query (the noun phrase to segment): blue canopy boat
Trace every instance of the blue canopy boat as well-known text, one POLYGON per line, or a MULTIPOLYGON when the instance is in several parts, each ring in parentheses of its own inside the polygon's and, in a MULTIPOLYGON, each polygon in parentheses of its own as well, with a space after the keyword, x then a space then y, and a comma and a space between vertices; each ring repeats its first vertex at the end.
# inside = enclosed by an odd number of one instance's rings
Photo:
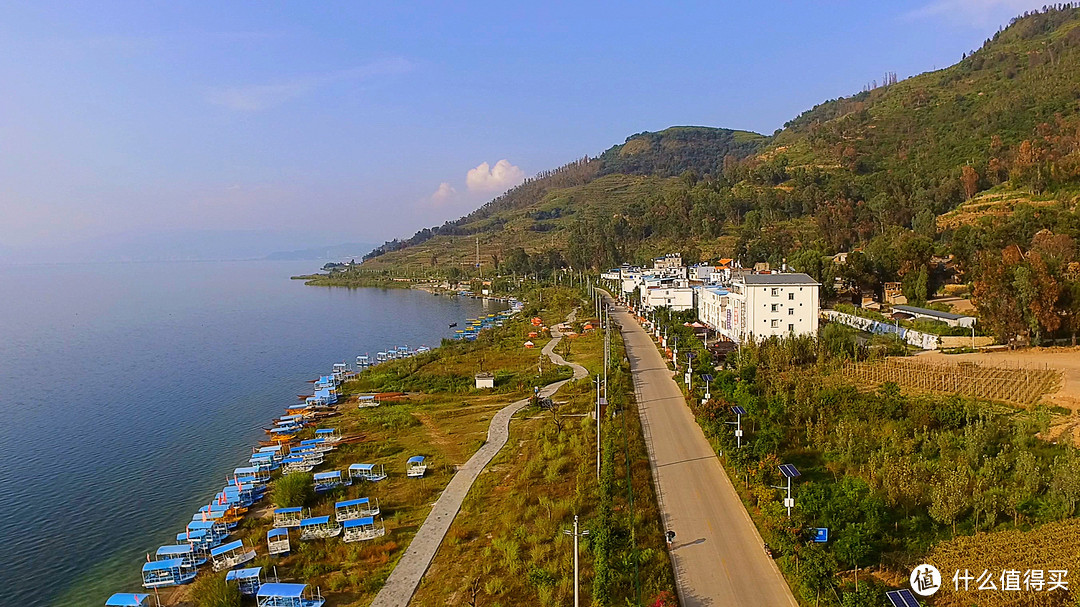
POLYGON ((315 430, 315 436, 317 439, 321 439, 328 443, 334 443, 338 442, 343 438, 339 430, 335 428, 324 428, 315 430))
POLYGON ((247 596, 255 596, 262 584, 261 573, 261 567, 253 567, 233 570, 229 571, 226 576, 226 582, 237 582, 241 594, 247 596))
POLYGON ((349 469, 350 479, 354 480, 379 481, 387 478, 382 464, 357 463, 350 465, 349 469))
POLYGON ((406 471, 407 477, 414 478, 419 478, 424 476, 427 467, 426 465, 424 456, 417 455, 409 458, 407 461, 406 471))
POLYGON ((285 508, 278 508, 273 511, 274 517, 273 523, 275 527, 299 527, 304 518, 302 507, 287 507, 285 508))
POLYGON ((322 472, 313 474, 314 488, 316 492, 323 492, 330 491, 339 487, 346 486, 351 484, 351 480, 347 481, 343 481, 342 475, 341 471, 334 471, 322 472))
POLYGON ((195 567, 205 564, 206 558, 199 555, 190 543, 186 544, 182 544, 166 545, 159 547, 155 554, 155 560, 159 561, 179 558, 184 560, 184 564, 188 566, 195 567))
POLYGON ((166 560, 148 562, 142 567, 143 587, 148 588, 158 588, 185 584, 191 582, 195 577, 197 573, 196 567, 192 565, 185 565, 184 559, 178 558, 166 560))
POLYGON ((377 498, 373 500, 366 497, 338 502, 335 505, 335 520, 341 522, 371 516, 375 516, 380 513, 380 509, 377 498))
POLYGON ((348 520, 343 523, 344 531, 342 541, 347 542, 351 542, 369 540, 385 535, 385 525, 375 525, 374 517, 364 517, 356 519, 348 520))
POLYGON ((115 593, 109 597, 105 603, 105 607, 150 607, 152 594, 130 593, 115 593))
POLYGON ((334 537, 340 534, 342 530, 341 524, 331 521, 329 516, 320 516, 302 520, 300 524, 301 534, 300 539, 304 541, 334 537))
POLYGON ((256 553, 254 549, 248 549, 241 540, 237 540, 217 547, 211 550, 210 557, 214 571, 221 571, 229 569, 250 561, 256 557, 256 553))
POLYGON ((325 601, 321 596, 321 592, 313 596, 311 592, 306 590, 307 584, 283 583, 266 583, 261 586, 257 594, 257 607, 323 607, 325 601))
POLYGON ((291 550, 288 528, 272 528, 267 532, 268 551, 271 556, 280 556, 288 554, 291 550))

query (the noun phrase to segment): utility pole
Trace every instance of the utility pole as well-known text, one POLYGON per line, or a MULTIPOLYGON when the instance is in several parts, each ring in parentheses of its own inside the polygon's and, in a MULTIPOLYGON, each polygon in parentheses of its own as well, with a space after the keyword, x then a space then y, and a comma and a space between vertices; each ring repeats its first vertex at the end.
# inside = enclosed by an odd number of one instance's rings
POLYGON ((600 385, 600 379, 596 378, 597 387, 596 402, 596 433, 597 437, 596 466, 597 478, 599 482, 601 474, 601 408, 600 385))
POLYGON ((574 515, 574 528, 572 532, 569 530, 563 530, 564 534, 574 536, 574 542, 573 546, 574 556, 574 607, 580 607, 579 598, 579 590, 578 586, 579 574, 578 542, 578 538, 589 534, 589 530, 584 530, 579 533, 578 520, 578 515, 574 515))

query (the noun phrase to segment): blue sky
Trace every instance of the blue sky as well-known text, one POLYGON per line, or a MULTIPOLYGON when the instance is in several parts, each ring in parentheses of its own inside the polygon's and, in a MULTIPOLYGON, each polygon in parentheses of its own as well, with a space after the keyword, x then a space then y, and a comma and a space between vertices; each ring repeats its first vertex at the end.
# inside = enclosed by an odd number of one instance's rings
POLYGON ((905 3, 849 2, 557 3, 514 5, 505 3, 215 2, 126 2, 64 3, 39 0, 0 7, 0 249, 41 250, 72 242, 88 247, 119 236, 190 230, 255 230, 315 246, 348 241, 380 242, 466 213, 522 177, 604 149, 637 132, 687 124, 732 127, 770 133, 798 113, 826 99, 854 93, 887 71, 907 76, 952 64, 1017 14, 1045 3, 1013 0, 931 0, 905 3))

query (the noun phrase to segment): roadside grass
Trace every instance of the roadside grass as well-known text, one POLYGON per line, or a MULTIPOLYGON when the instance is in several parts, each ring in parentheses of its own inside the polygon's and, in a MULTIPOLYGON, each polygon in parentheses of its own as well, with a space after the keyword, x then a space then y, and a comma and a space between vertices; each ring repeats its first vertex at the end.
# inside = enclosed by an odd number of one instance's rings
MULTIPOLYGON (((609 396, 623 408, 619 417, 604 420, 605 467, 610 466, 608 516, 605 524, 604 504, 596 472, 596 421, 590 415, 594 408, 594 390, 591 378, 569 382, 554 396, 559 408, 554 412, 529 407, 513 419, 509 443, 474 484, 411 604, 416 606, 469 605, 571 604, 573 593, 572 539, 562 532, 572 528, 575 513, 582 529, 592 529, 580 544, 580 593, 585 604, 635 604, 635 579, 640 579, 642 603, 674 586, 651 479, 651 472, 632 395, 629 371, 620 364, 618 370, 612 369, 609 396), (632 517, 626 484, 626 464, 630 464, 634 501, 632 517), (609 548, 603 557, 595 540, 605 525, 609 548), (595 573, 601 557, 610 573, 599 586, 595 573), (634 544, 637 548, 638 572, 634 568, 634 544)), ((570 359, 592 370, 602 369, 603 333, 592 332, 574 339, 570 359)), ((612 340, 613 360, 624 361, 618 338, 612 340)))

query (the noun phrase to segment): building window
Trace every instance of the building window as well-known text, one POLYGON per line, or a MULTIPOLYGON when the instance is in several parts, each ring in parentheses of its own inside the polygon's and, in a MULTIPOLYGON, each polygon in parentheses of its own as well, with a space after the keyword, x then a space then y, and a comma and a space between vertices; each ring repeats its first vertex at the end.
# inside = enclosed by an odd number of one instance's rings
POLYGON ((778 328, 779 324, 779 322, 777 319, 773 319, 771 322, 771 328, 778 328))
POLYGON ((788 324, 788 331, 790 332, 794 332, 794 324, 788 324))
POLYGON ((794 315, 794 310, 793 308, 789 308, 788 310, 788 314, 789 316, 794 315))
POLYGON ((788 299, 789 301, 794 300, 794 294, 793 292, 788 294, 788 299))
POLYGON ((771 305, 771 312, 774 312, 772 313, 778 312, 779 308, 779 304, 774 304, 776 303, 772 304, 771 305))
POLYGON ((771 291, 771 296, 775 297, 779 295, 779 289, 777 288, 772 288, 771 291))

